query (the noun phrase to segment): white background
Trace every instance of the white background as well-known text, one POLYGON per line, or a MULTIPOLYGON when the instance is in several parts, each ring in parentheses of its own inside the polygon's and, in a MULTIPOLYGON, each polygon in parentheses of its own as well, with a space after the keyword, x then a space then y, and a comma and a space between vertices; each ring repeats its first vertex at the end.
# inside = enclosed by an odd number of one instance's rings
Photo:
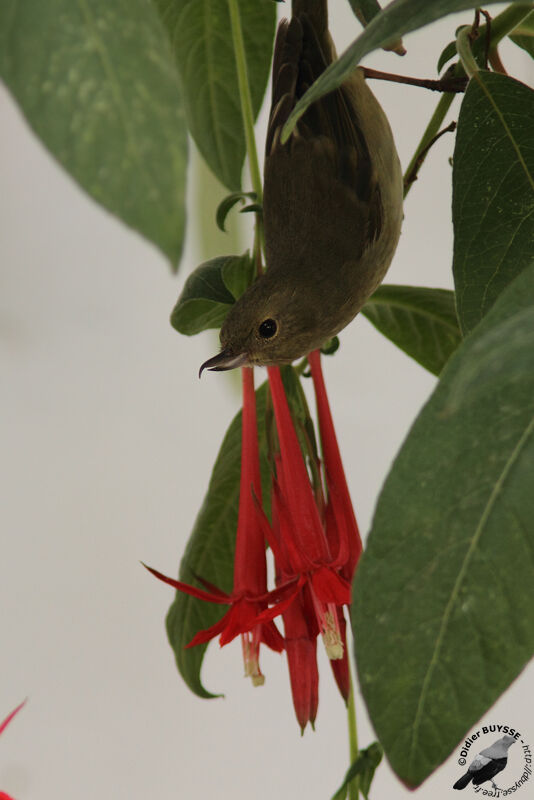
MULTIPOLYGON (((180 681, 164 631, 164 616, 174 594, 139 567, 140 558, 173 575, 202 499, 221 438, 240 401, 236 385, 224 375, 209 374, 197 381, 198 365, 217 350, 211 332, 189 340, 172 331, 167 318, 188 272, 208 256, 220 254, 222 245, 201 246, 197 210, 191 216, 184 261, 176 279, 158 251, 90 201, 55 163, 32 134, 8 95, 1 91, 0 168, 1 283, 0 300, 2 511, 0 578, 0 718, 27 695, 29 703, 0 739, 0 787, 19 800, 199 797, 266 800, 275 797, 327 800, 340 782, 347 765, 345 713, 323 658, 317 731, 300 738, 290 699, 287 672, 283 657, 266 653, 261 661, 268 680, 262 689, 253 689, 243 678, 239 644, 210 648, 203 671, 204 685, 227 698, 202 702, 180 681)), ((408 427, 435 384, 434 379, 359 318, 342 335, 342 351, 324 367, 352 495, 362 531, 367 532, 379 488, 408 427)), ((406 203, 403 236, 387 281, 451 287, 450 164, 454 138, 448 134, 434 149, 406 203)), ((373 87, 390 118, 405 167, 438 98, 422 90, 374 82, 373 87)), ((468 12, 405 38, 409 53, 403 60, 381 51, 365 62, 377 68, 434 78, 437 57, 459 23, 471 20, 468 12)), ((527 669, 484 719, 515 726, 534 742, 534 669, 527 669)), ((449 798, 459 771, 455 754, 416 793, 423 800, 449 798)), ((340 50, 359 32, 348 5, 336 3, 331 27, 340 50)), ((410 796, 385 764, 379 768, 372 793, 374 800, 410 796)), ((527 57, 512 45, 502 49, 504 61, 520 79, 533 81, 527 57)), ((191 204, 211 221, 218 198, 191 193, 191 204)), ((361 746, 374 740, 361 700, 357 708, 361 746)), ((509 769, 519 770, 520 753, 511 748, 509 769)), ((265 113, 258 137, 263 142, 265 113)))

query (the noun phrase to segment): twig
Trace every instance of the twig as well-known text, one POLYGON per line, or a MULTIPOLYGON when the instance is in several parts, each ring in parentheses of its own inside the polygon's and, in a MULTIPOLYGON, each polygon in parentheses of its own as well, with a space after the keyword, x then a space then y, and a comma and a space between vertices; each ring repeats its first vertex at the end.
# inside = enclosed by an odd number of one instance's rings
POLYGON ((458 93, 464 92, 467 84, 467 78, 460 76, 452 76, 446 73, 443 77, 437 80, 433 79, 421 79, 379 71, 368 67, 361 67, 365 77, 368 78, 388 81, 417 86, 434 91, 458 93))
POLYGON ((456 128, 456 122, 452 121, 449 125, 437 133, 419 153, 410 169, 406 174, 404 178, 404 183, 405 195, 406 195, 408 187, 417 179, 419 170, 424 161, 429 150, 441 136, 448 132, 453 132, 456 128))

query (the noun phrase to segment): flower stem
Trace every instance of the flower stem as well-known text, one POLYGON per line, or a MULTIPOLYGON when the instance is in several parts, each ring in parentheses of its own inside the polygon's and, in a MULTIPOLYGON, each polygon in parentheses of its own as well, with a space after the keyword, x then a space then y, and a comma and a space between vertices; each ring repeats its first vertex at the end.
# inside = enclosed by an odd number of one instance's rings
POLYGON ((230 16, 234 51, 238 80, 241 108, 252 186, 257 198, 256 202, 262 204, 262 182, 257 153, 254 131, 254 122, 250 89, 241 23, 238 5, 238 0, 228 0, 228 4, 230 16))
MULTIPOLYGON (((350 765, 352 765, 358 756, 358 740, 354 692, 354 684, 352 676, 352 671, 349 664, 350 690, 347 706, 347 712, 349 739, 350 765)), ((350 800, 358 800, 359 794, 359 776, 357 776, 349 783, 349 796, 350 800)))

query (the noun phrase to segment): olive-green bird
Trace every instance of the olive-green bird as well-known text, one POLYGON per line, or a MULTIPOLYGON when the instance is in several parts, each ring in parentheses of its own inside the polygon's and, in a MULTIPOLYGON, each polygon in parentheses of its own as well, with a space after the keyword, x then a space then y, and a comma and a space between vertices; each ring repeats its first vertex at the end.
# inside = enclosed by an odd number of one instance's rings
POLYGON ((265 236, 266 271, 238 300, 228 314, 219 333, 223 351, 203 364, 202 369, 223 370, 245 365, 287 364, 315 349, 343 329, 353 319, 382 280, 390 264, 399 239, 402 216, 402 174, 390 126, 359 68, 341 87, 310 105, 285 145, 280 142, 281 131, 297 101, 337 55, 328 30, 327 0, 293 0, 292 19, 279 22, 274 51, 272 101, 265 150, 263 215, 265 236))

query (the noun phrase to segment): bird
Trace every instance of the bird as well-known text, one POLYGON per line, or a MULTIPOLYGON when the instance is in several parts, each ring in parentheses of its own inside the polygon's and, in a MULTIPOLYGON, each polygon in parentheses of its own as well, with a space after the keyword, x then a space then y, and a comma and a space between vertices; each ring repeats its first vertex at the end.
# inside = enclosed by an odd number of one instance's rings
POLYGON ((481 751, 473 760, 469 766, 467 772, 454 783, 453 788, 458 790, 462 790, 471 782, 477 786, 489 780, 490 780, 494 789, 498 789, 495 784, 493 778, 504 769, 507 763, 508 754, 508 750, 511 745, 515 743, 515 738, 509 735, 505 735, 497 740, 489 747, 481 751))
POLYGON ((401 230, 403 194, 402 172, 390 125, 379 103, 367 85, 361 68, 356 68, 349 78, 338 88, 313 103, 302 116, 285 144, 281 140, 282 130, 297 101, 337 56, 328 28, 327 0, 293 0, 291 20, 280 21, 275 41, 272 71, 272 98, 265 146, 263 213, 266 269, 233 305, 220 329, 221 352, 204 363, 200 369, 223 370, 244 366, 288 364, 323 345, 352 320, 384 278, 397 246, 401 230))

